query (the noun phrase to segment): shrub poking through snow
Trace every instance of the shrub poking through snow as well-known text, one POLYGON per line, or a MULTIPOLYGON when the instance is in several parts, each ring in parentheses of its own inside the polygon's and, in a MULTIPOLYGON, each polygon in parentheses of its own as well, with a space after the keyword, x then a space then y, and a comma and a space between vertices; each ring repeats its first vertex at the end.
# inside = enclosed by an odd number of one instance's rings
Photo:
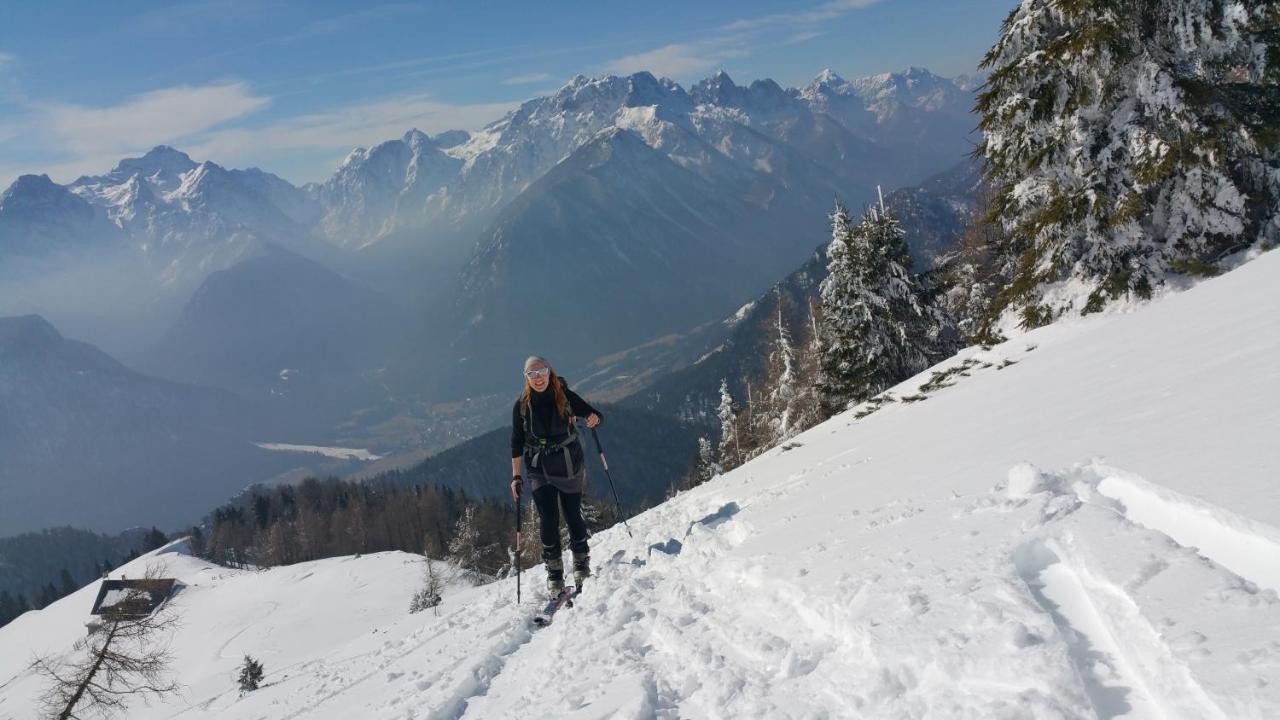
POLYGON ((433 609, 438 615, 438 607, 442 600, 441 593, 445 583, 445 578, 435 572, 434 565, 431 560, 427 559, 424 571, 422 584, 419 589, 415 591, 411 599, 409 611, 412 614, 428 609, 433 609))
POLYGON ((264 676, 264 669, 262 664, 250 656, 246 654, 238 675, 238 682, 241 693, 246 693, 259 689, 262 680, 264 676))

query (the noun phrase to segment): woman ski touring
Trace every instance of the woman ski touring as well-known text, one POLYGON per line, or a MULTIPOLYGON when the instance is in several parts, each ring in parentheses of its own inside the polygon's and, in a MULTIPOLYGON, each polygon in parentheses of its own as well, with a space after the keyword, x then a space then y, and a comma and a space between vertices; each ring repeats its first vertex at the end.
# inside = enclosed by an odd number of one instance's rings
POLYGON ((558 516, 562 510, 569 530, 575 583, 579 588, 589 573, 587 529, 582 513, 582 500, 586 485, 585 453, 574 422, 577 417, 585 417, 588 428, 594 428, 602 422, 602 416, 579 396, 554 372, 546 359, 532 355, 524 363, 524 390, 513 406, 511 443, 512 473, 511 491, 514 500, 519 503, 523 488, 522 476, 527 474, 534 502, 539 514, 539 532, 547 574, 548 591, 554 596, 564 588, 564 570, 558 516))

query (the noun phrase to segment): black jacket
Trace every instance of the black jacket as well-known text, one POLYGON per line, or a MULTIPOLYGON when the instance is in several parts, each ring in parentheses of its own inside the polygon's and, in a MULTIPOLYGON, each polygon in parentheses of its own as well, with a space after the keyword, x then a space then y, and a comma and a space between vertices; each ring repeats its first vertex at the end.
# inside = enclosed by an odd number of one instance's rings
MULTIPOLYGON (((549 384, 547 390, 540 393, 535 391, 530 393, 530 409, 533 434, 557 443, 568 435, 570 418, 561 417, 556 410, 553 390, 549 384)), ((513 406, 511 444, 512 459, 523 455, 526 442, 526 431, 521 398, 517 398, 513 406)), ((570 389, 562 378, 557 378, 563 388, 573 416, 583 418, 595 413, 603 419, 603 415, 570 389)))

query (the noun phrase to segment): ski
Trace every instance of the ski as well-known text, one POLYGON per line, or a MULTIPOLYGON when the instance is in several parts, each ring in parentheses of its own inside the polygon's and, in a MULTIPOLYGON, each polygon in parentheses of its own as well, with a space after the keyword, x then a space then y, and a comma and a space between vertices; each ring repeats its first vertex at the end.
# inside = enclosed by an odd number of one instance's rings
POLYGON ((567 586, 549 600, 541 612, 533 618, 534 626, 543 627, 550 624, 555 613, 562 607, 572 607, 574 598, 579 594, 580 588, 572 586, 567 586))

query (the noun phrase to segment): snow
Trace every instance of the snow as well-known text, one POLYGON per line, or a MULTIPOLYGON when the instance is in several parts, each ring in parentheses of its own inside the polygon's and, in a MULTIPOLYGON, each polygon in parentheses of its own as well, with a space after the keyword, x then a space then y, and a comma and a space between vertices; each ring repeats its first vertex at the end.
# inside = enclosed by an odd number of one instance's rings
POLYGON ((756 305, 757 300, 753 300, 740 307, 728 318, 723 322, 728 326, 732 327, 742 322, 756 305))
MULTIPOLYGON (((234 676, 246 652, 263 663, 267 672, 265 694, 284 690, 325 662, 359 661, 363 648, 379 648, 389 633, 399 634, 434 617, 430 611, 410 616, 406 611, 412 591, 419 586, 425 562, 421 557, 395 552, 330 559, 263 571, 223 569, 179 552, 183 540, 114 571, 111 577, 139 577, 153 564, 184 585, 169 603, 181 620, 170 642, 184 688, 182 696, 161 704, 131 706, 127 717, 225 717, 224 713, 245 711, 246 702, 239 700, 234 676)), ((36 717, 35 702, 41 683, 26 670, 34 655, 72 652, 72 644, 83 635, 98 585, 93 583, 44 610, 23 615, 0 632, 0 719, 36 717)), ((440 610, 448 612, 471 591, 463 582, 446 588, 440 610)), ((439 562, 437 572, 447 571, 448 566, 439 562)))
POLYGON ((324 446, 302 445, 282 443, 255 443, 258 447, 269 450, 320 454, 324 456, 339 459, 351 459, 367 461, 380 460, 383 456, 375 454, 366 449, 324 446))
MULTIPOLYGON (((184 697, 129 709, 132 718, 1280 718, 1280 606, 1274 569, 1280 566, 1280 446, 1272 437, 1280 422, 1280 321, 1273 309, 1280 253, 1267 253, 1236 270, 1126 314, 1092 316, 1044 327, 990 349, 972 348, 888 391, 893 400, 861 405, 672 500, 592 539, 594 576, 577 602, 546 629, 531 630, 541 567, 524 573, 525 603, 515 606, 514 579, 447 592, 439 614, 405 612, 423 561, 398 553, 332 559, 262 572, 227 571, 175 553, 160 555, 187 586, 173 602, 186 613, 173 642, 184 697), (266 687, 242 697, 234 690, 234 668, 245 652, 265 661, 266 687)), ((0 629, 0 718, 29 718, 39 684, 23 671, 32 652, 65 651, 78 638, 95 586, 0 629)), ((634 468, 614 467, 614 480, 625 484, 634 468)))

